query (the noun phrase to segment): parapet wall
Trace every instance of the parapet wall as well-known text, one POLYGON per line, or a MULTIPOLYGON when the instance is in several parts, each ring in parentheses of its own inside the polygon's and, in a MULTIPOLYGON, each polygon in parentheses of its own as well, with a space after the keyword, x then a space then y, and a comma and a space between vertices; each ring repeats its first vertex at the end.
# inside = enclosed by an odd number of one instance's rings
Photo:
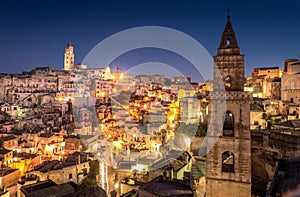
POLYGON ((251 131, 251 144, 252 148, 261 148, 267 150, 271 150, 279 153, 279 157, 278 160, 282 158, 287 159, 295 157, 300 156, 300 135, 293 131, 287 130, 281 130, 277 129, 275 130, 255 130, 251 131))
POLYGON ((214 91, 210 93, 209 98, 209 99, 214 100, 236 100, 247 101, 252 100, 252 97, 250 93, 249 92, 239 91, 222 91, 214 91))

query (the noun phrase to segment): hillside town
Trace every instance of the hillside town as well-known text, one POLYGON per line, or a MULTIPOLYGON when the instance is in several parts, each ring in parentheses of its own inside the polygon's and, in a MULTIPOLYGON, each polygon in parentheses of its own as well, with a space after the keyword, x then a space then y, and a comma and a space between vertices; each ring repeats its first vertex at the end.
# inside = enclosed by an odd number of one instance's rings
POLYGON ((17 74, 0 73, 0 175, 1 197, 16 196, 42 196, 47 193, 52 196, 165 196, 223 196, 210 194, 219 188, 227 187, 226 183, 231 181, 238 185, 229 185, 237 192, 242 192, 243 196, 292 196, 300 193, 300 82, 300 60, 296 59, 283 60, 282 65, 273 65, 255 68, 250 77, 244 78, 244 66, 229 16, 217 55, 214 59, 224 81, 228 109, 223 117, 224 121, 223 131, 215 147, 209 153, 205 138, 209 136, 210 121, 217 93, 213 81, 192 82, 188 76, 175 76, 169 79, 163 75, 133 75, 121 69, 122 66, 89 69, 89 65, 74 63, 75 50, 71 43, 66 44, 64 56, 64 68, 40 67, 17 74), (219 152, 218 147, 224 148, 226 143, 235 148, 226 152, 219 152), (236 65, 228 70, 229 63, 236 65), (231 76, 229 72, 237 74, 231 76))

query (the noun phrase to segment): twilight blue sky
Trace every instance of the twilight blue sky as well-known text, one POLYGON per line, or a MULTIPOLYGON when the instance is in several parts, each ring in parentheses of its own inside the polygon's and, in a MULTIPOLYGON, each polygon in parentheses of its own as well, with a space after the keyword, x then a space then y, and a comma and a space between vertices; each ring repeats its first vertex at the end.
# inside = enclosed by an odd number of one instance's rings
MULTIPOLYGON (((24 70, 28 71, 37 66, 51 66, 57 68, 63 68, 63 55, 65 44, 70 40, 75 47, 75 62, 80 63, 92 48, 97 45, 100 41, 113 34, 129 28, 141 26, 163 26, 176 29, 189 35, 201 43, 211 55, 215 55, 226 23, 226 9, 231 8, 231 20, 237 35, 238 42, 242 52, 245 56, 246 75, 249 76, 254 67, 274 66, 278 65, 282 67, 284 59, 291 58, 300 59, 300 11, 300 2, 293 0, 284 1, 280 0, 265 0, 239 1, 235 0, 219 1, 173 1, 169 0, 111 1, 106 0, 100 1, 82 1, 36 0, 18 1, 0 1, 0 72, 20 72, 24 70)), ((127 69, 137 64, 145 62, 160 62, 179 67, 188 74, 188 70, 193 76, 193 69, 185 69, 191 67, 187 61, 179 56, 163 50, 143 49, 124 54, 112 63, 127 69)))

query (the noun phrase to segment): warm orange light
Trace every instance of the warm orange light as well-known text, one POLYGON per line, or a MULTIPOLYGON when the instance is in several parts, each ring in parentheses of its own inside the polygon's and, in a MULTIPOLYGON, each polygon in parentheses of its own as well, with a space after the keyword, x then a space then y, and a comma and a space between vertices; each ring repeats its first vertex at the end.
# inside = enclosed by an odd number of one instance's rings
POLYGON ((170 116, 168 117, 169 121, 174 121, 174 116, 170 116))

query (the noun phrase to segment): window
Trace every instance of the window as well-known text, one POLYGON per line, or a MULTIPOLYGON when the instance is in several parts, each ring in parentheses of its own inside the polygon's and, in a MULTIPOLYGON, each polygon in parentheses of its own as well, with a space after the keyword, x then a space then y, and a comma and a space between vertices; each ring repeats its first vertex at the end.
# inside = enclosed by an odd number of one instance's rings
POLYGON ((225 86, 226 88, 230 88, 231 86, 231 77, 229 76, 228 75, 225 79, 225 86))
POLYGON ((254 125, 258 125, 259 124, 258 121, 254 121, 254 125))
POLYGON ((296 85, 296 83, 297 82, 293 81, 291 83, 291 89, 295 89, 296 85))
POLYGON ((234 172, 234 154, 231 152, 227 151, 223 153, 222 156, 222 172, 234 172))
POLYGON ((231 42, 229 38, 228 40, 227 38, 226 43, 227 46, 230 45, 231 42))
POLYGON ((69 174, 69 179, 72 179, 72 173, 69 174))
POLYGON ((225 114, 223 129, 223 136, 234 136, 234 117, 232 112, 228 111, 225 114))

